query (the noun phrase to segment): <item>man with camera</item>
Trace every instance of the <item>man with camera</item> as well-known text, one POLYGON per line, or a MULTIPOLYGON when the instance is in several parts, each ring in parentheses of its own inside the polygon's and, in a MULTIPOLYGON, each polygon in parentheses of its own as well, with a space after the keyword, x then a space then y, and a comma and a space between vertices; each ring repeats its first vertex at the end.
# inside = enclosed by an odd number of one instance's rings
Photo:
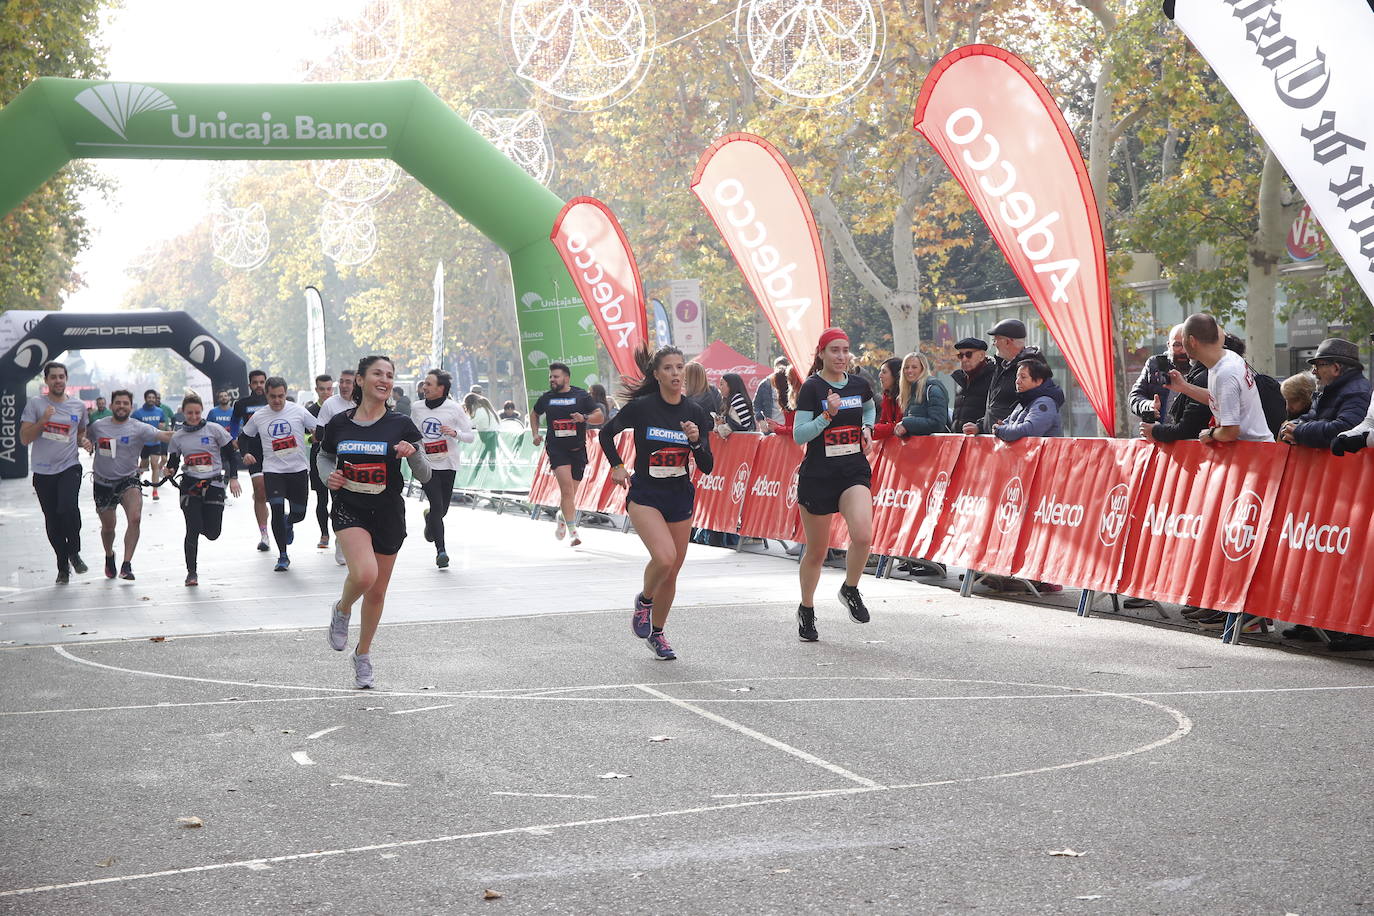
POLYGON ((1130 410, 1147 423, 1156 423, 1169 412, 1171 404, 1178 395, 1167 388, 1169 370, 1176 370, 1186 376, 1191 368, 1191 362, 1183 345, 1183 326, 1179 324, 1170 330, 1166 352, 1151 357, 1146 363, 1129 395, 1130 410))
POLYGON ((1308 361, 1320 387, 1316 397, 1309 410, 1297 418, 1282 425, 1280 440, 1296 445, 1345 451, 1343 442, 1337 445, 1339 435, 1356 427, 1365 415, 1371 401, 1371 384, 1364 376, 1357 345, 1343 339, 1331 338, 1321 342, 1315 354, 1308 361))

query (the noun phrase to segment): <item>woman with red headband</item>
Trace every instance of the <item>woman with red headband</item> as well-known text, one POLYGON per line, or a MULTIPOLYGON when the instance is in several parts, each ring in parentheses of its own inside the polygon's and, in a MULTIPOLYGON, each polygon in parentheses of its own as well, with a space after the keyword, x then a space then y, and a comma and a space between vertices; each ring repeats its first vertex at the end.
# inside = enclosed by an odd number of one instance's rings
POLYGON ((798 473, 798 498, 807 547, 800 562, 801 601, 797 614, 799 639, 815 642, 819 637, 815 624, 814 596, 829 543, 832 515, 838 511, 847 523, 850 535, 845 580, 838 595, 855 623, 868 623, 870 616, 857 587, 867 562, 872 535, 871 469, 866 454, 877 412, 871 387, 863 377, 850 374, 850 348, 847 334, 836 327, 823 331, 810 372, 797 395, 793 431, 794 440, 807 448, 798 473))

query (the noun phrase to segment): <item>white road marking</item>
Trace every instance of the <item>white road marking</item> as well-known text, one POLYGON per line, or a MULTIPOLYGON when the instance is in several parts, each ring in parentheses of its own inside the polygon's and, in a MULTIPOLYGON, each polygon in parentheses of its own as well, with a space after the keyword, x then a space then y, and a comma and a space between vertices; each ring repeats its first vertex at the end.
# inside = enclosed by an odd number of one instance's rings
POLYGON ((596 795, 570 794, 536 793, 505 791, 492 791, 490 795, 501 796, 524 797, 539 798, 562 799, 597 799, 596 795))
POLYGON ((232 700, 200 701, 175 703, 163 702, 152 704, 100 707, 61 708, 29 710, 0 711, 0 717, 38 715, 65 713, 130 711, 183 708, 208 706, 306 702, 311 701, 332 701, 354 699, 346 695, 329 695, 327 696, 275 697, 232 700))
POLYGON ((457 704, 442 704, 437 705, 399 710, 392 711, 388 714, 395 715, 403 715, 421 712, 451 708, 457 704))
POLYGON ((343 725, 336 725, 315 732, 306 736, 306 740, 313 740, 346 727, 343 725))
POLYGON ((341 779, 355 782, 381 786, 405 788, 409 784, 388 781, 344 774, 337 777, 341 779))
POLYGON ((251 863, 247 863, 245 867, 251 870, 260 871, 271 870, 271 866, 262 862, 255 862, 251 863))
POLYGON ((302 751, 296 751, 291 754, 293 759, 298 765, 305 766, 314 766, 315 762, 310 758, 306 752, 302 751))
POLYGON ((825 789, 823 790, 804 790, 784 792, 749 793, 725 793, 713 794, 709 797, 722 799, 727 798, 753 798, 817 796, 851 792, 849 789, 825 789))
POLYGON ((882 785, 872 780, 854 773, 842 767, 729 719, 682 700, 677 699, 648 685, 634 685, 642 691, 737 732, 834 774, 870 789, 882 789, 882 785))

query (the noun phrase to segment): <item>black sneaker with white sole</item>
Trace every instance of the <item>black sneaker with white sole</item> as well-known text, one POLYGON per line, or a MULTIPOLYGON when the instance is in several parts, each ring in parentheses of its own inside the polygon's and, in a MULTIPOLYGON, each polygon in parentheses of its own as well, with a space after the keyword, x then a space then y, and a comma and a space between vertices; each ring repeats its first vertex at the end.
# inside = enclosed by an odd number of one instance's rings
POLYGON ((868 623, 870 619, 870 614, 864 603, 857 587, 844 584, 839 591, 839 598, 848 611, 850 618, 857 623, 868 623))
POLYGON ((819 637, 818 631, 815 625, 815 612, 814 607, 808 607, 800 604, 797 610, 798 636, 801 641, 818 641, 819 637))

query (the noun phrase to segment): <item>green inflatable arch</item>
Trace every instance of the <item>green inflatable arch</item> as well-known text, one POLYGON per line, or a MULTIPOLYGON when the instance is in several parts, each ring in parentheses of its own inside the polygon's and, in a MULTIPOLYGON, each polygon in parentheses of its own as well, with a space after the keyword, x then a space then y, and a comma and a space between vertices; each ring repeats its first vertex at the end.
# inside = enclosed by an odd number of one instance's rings
POLYGON ((209 159, 220 160, 391 158, 507 253, 510 260, 525 371, 539 369, 555 358, 568 363, 579 381, 596 372, 595 332, 568 273, 548 238, 563 202, 485 140, 422 83, 408 80, 365 83, 305 84, 149 84, 43 78, 34 81, 0 111, 0 215, 9 212, 73 158, 209 159))

